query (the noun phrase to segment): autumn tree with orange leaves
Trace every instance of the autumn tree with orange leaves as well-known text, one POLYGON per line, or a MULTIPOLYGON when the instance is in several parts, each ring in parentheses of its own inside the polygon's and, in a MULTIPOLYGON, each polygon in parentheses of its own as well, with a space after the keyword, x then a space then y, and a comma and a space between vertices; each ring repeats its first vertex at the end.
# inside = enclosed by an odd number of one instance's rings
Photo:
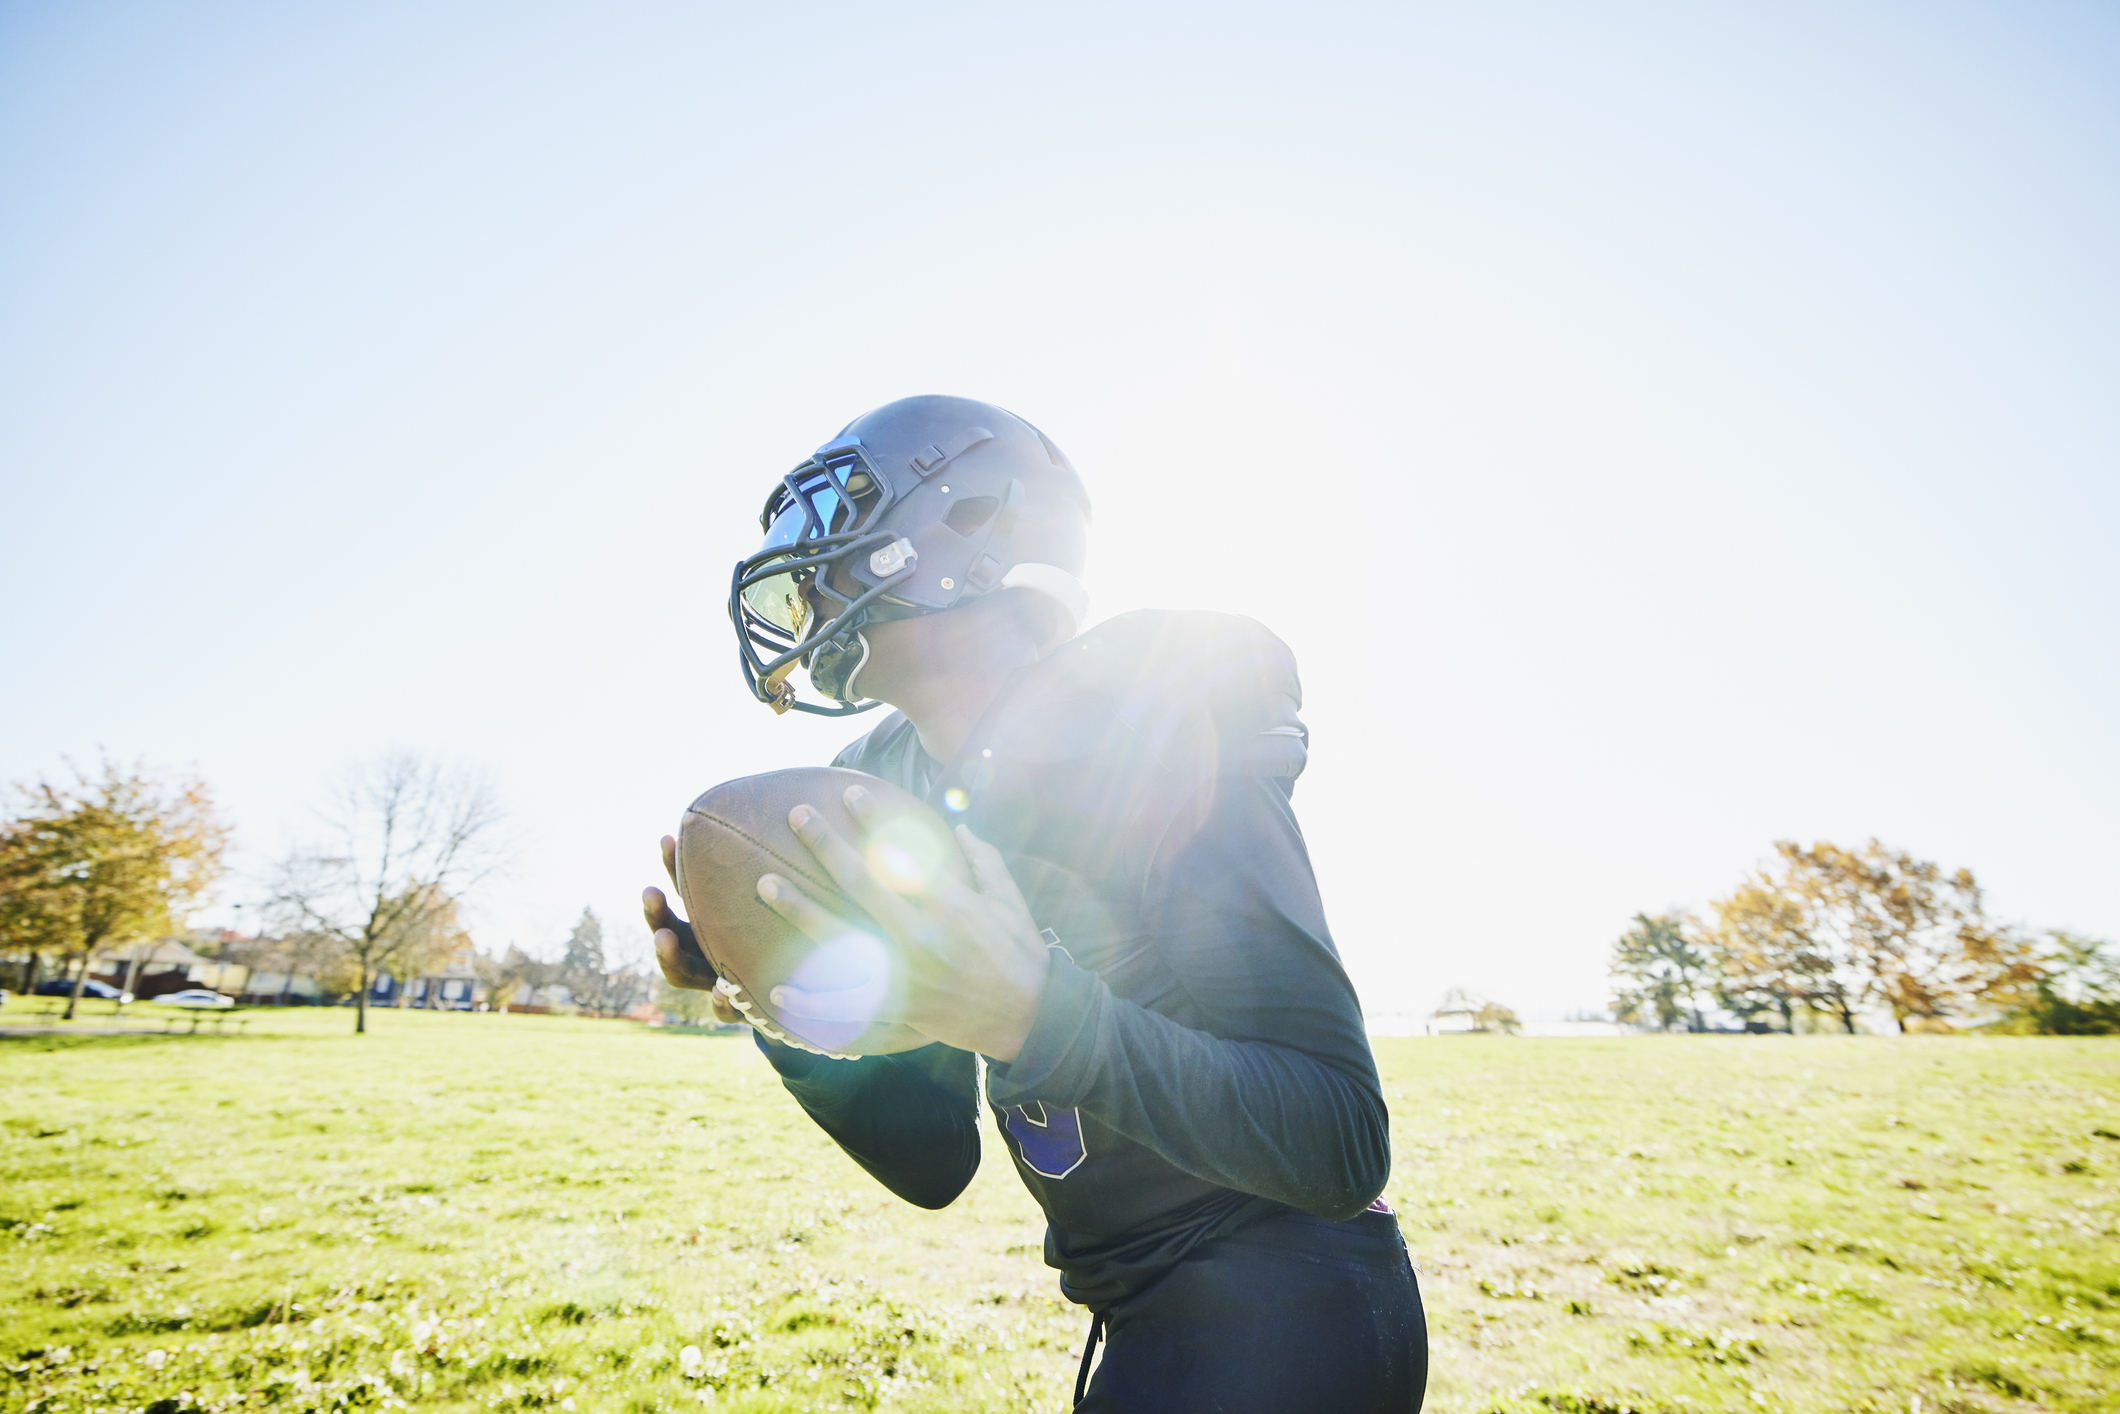
POLYGON ((2042 976, 2042 965, 2031 941, 1987 919, 1982 891, 1969 870, 1950 871, 1874 840, 1857 851, 1823 841, 1806 848, 1785 840, 1775 845, 1778 858, 1713 905, 1716 921, 1703 940, 1723 965, 1716 993, 1726 1008, 1746 1017, 1771 1008, 1792 1028, 1796 1008, 1832 1016, 1851 1034, 1862 1011, 1889 1011, 1902 1033, 1915 1018, 1959 1017, 2019 994, 2042 976))
POLYGON ((154 772, 142 762, 124 766, 106 759, 94 776, 68 763, 72 781, 42 780, 15 788, 17 808, 0 828, 0 939, 29 953, 31 974, 44 950, 81 958, 64 1018, 72 1019, 95 953, 106 946, 167 935, 221 875, 229 835, 202 780, 154 772))

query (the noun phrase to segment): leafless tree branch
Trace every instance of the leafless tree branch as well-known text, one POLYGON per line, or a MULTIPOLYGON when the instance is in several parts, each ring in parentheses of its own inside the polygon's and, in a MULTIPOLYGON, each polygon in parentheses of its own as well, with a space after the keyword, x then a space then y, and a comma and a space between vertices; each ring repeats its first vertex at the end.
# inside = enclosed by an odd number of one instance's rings
POLYGON ((487 884, 508 861, 502 811, 491 778, 482 770, 399 750, 351 767, 333 788, 318 818, 325 841, 292 850, 279 871, 272 908, 287 928, 330 938, 357 967, 359 982, 357 1032, 365 1031, 367 995, 373 977, 422 944, 457 904, 487 884))

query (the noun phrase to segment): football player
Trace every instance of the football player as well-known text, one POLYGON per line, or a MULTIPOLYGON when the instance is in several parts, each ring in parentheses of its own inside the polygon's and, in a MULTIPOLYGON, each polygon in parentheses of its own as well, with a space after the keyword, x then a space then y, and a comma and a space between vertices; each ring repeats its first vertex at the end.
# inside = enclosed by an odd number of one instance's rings
MULTIPOLYGON (((797 806, 789 822, 843 889, 898 945, 891 1015, 873 1018, 875 986, 834 994, 777 988, 771 1000, 788 1034, 884 1019, 909 1023, 935 1043, 906 1053, 844 1060, 755 1036, 791 1095, 855 1162, 908 1202, 940 1209, 962 1192, 980 1161, 980 1090, 1019 1174, 1049 1219, 1045 1251, 1066 1296, 1094 1313, 1075 1392, 1079 1409, 1117 1411, 1408 1411, 1420 1408, 1426 1373, 1426 1325, 1398 1222, 1379 1197, 1389 1172, 1388 1117, 1357 1001, 1333 946, 1290 796, 1307 757, 1295 663, 1283 643, 1252 620, 1207 613, 1131 613, 1080 633, 1089 500, 1069 460, 1038 429, 996 406, 952 397, 916 397, 861 416, 773 487, 761 517, 764 545, 736 566, 729 603, 746 686, 772 709, 846 715, 886 703, 896 709, 833 761, 901 785, 954 823, 978 890, 953 908, 893 891, 815 811, 797 806), (788 679, 799 665, 823 701, 804 701, 788 679)), ((688 927, 654 888, 643 897, 662 969, 672 984, 714 990, 718 980, 688 927)), ((821 942, 849 927, 781 875, 757 881, 758 901, 821 942)), ((845 802, 858 823, 871 807, 857 787, 845 802)), ((722 988, 716 1012, 741 1020, 722 988)))

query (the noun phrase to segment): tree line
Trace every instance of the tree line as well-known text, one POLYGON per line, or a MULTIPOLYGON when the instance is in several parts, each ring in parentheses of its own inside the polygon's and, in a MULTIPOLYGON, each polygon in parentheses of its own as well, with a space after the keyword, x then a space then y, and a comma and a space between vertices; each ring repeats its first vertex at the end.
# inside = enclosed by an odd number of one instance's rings
POLYGON ((557 961, 537 960, 512 945, 502 955, 478 954, 476 961, 480 981, 488 988, 489 1004, 497 1010, 515 1000, 555 986, 566 989, 571 1006, 601 1016, 626 1016, 656 999, 660 975, 643 962, 612 961, 606 954, 601 921, 592 908, 584 907, 557 961))
POLYGON ((1716 1011, 1750 1031, 1832 1029, 1855 1033, 1860 1016, 1888 1014, 1901 1032, 1976 1024, 1989 1031, 2047 1034, 2120 1034, 2120 960, 2107 945, 2068 932, 2032 934, 1989 918, 1982 890, 1969 869, 1949 870, 1873 840, 1859 849, 1778 841, 1773 860, 1751 872, 1725 897, 1712 901, 1708 919, 1683 911, 1638 915, 1612 949, 1613 1007, 1618 1020, 1663 1030, 1707 1031, 1716 1011))
MULTIPOLYGON (((251 912, 258 936, 219 944, 220 960, 280 974, 283 1002, 297 973, 309 976, 328 994, 354 1001, 356 1032, 366 1032, 368 1004, 378 975, 421 976, 468 951, 495 1007, 535 989, 563 985, 577 1007, 607 1015, 630 1011, 653 996, 646 966, 610 963, 598 918, 586 908, 557 962, 542 962, 513 947, 496 957, 477 952, 463 923, 463 909, 509 860, 509 840, 495 790, 485 773, 399 750, 355 765, 336 780, 305 839, 274 864, 264 900, 251 912)), ((72 979, 65 1015, 73 1018, 94 960, 100 952, 172 936, 226 873, 230 835, 203 780, 105 759, 93 773, 68 765, 70 777, 18 785, 0 827, 0 949, 24 958, 20 986, 31 991, 48 956, 72 979)))

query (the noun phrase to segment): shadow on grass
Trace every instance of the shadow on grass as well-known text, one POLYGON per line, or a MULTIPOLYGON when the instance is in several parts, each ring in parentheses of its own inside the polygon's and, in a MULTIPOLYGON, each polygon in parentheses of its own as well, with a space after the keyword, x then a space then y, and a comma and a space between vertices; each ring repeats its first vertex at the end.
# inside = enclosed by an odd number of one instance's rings
POLYGON ((301 1039, 275 1035, 248 1036, 231 1033, 175 1031, 119 1031, 111 1030, 70 1032, 53 1030, 13 1031, 0 1026, 0 1047, 16 1051, 47 1052, 92 1049, 120 1049, 190 1042, 219 1042, 232 1043, 245 1041, 301 1039))

